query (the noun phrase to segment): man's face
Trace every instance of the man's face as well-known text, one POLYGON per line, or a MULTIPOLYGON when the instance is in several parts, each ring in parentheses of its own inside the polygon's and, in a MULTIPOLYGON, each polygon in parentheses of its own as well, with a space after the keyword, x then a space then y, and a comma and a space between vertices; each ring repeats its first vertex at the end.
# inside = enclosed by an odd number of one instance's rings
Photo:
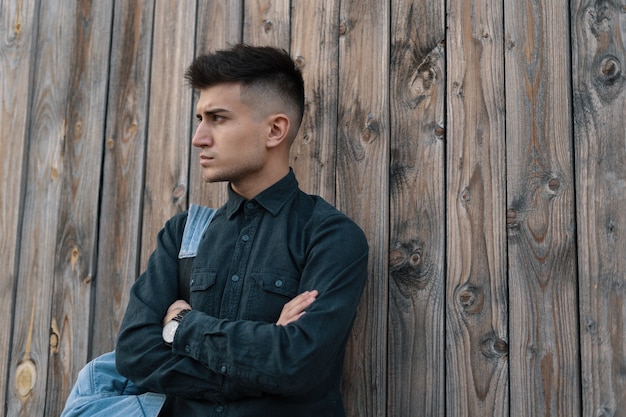
POLYGON ((262 171, 266 160, 266 149, 265 142, 268 127, 263 117, 241 100, 241 85, 228 83, 214 86, 201 90, 196 109, 197 118, 199 123, 192 141, 193 145, 200 149, 200 164, 202 168, 203 179, 208 182, 231 181, 235 187, 238 183, 244 185, 255 181, 255 177, 262 171))

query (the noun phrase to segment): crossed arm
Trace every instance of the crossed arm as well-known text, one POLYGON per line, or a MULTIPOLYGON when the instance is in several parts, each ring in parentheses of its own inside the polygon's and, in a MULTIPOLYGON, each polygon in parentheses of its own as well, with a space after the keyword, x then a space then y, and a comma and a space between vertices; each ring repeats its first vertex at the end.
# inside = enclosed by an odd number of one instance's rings
MULTIPOLYGON (((315 300, 318 294, 316 290, 311 291, 306 291, 296 296, 283 307, 279 318, 275 324, 283 326, 296 321, 305 314, 306 310, 315 300)), ((183 300, 178 300, 171 304, 167 311, 166 315, 163 320, 163 325, 164 325, 171 320, 181 311, 186 309, 191 310, 192 308, 190 304, 183 300)))

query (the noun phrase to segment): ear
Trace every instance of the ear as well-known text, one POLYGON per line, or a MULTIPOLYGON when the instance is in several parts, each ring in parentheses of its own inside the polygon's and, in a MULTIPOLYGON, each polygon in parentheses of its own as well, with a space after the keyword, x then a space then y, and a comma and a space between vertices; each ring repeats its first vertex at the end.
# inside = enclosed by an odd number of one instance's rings
POLYGON ((270 148, 276 147, 284 143, 287 143, 287 138, 289 134, 290 128, 290 120, 288 116, 282 113, 278 113, 269 117, 269 130, 267 138, 266 145, 269 149, 270 148))

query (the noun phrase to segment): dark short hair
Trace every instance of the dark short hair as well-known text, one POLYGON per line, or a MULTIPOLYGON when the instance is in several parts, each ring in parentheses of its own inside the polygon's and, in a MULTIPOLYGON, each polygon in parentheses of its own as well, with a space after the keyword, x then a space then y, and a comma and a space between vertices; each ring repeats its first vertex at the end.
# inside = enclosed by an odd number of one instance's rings
POLYGON ((296 126, 300 124, 304 110, 304 82, 301 72, 287 51, 273 47, 261 46, 253 46, 245 44, 237 44, 228 49, 217 51, 197 56, 185 72, 185 78, 191 87, 195 89, 205 89, 221 83, 240 83, 242 88, 257 87, 273 90, 291 105, 295 107, 296 113, 299 117, 296 126))

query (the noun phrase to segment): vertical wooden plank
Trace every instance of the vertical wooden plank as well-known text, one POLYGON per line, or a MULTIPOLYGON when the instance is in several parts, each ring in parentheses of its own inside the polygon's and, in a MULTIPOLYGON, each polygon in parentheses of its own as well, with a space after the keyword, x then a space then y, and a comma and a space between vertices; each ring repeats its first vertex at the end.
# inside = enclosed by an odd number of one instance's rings
MULTIPOLYGON (((210 0, 199 2, 198 7, 195 55, 226 48, 231 45, 241 42, 243 6, 243 0, 210 0)), ((227 201, 226 183, 214 183, 208 184, 203 181, 199 163, 199 150, 192 147, 190 166, 190 191, 189 202, 214 207, 219 207, 227 201)), ((192 127, 196 128, 195 117, 195 111, 191 111, 192 127)), ((198 92, 194 92, 193 110, 197 101, 198 92)), ((191 144, 191 136, 188 143, 191 144)))
POLYGON ((8 415, 30 415, 55 414, 69 389, 69 374, 75 374, 84 361, 86 343, 73 333, 88 328, 92 264, 95 254, 96 207, 102 153, 102 134, 110 26, 110 4, 92 5, 88 0, 69 6, 66 2, 51 1, 40 4, 38 46, 31 111, 30 146, 15 316, 17 324, 11 349, 12 367, 9 373, 8 415))
POLYGON ((244 5, 244 22, 243 41, 250 44, 261 46, 265 45, 283 48, 289 51, 290 15, 290 0, 245 0, 244 5))
POLYGON ((156 246, 156 235, 168 218, 187 207, 189 153, 191 136, 189 118, 192 113, 192 93, 184 80, 184 71, 193 59, 195 34, 196 1, 173 2, 162 0, 157 0, 155 4, 150 91, 150 104, 146 161, 146 177, 144 193, 141 257, 141 270, 145 269, 148 257, 156 246))
POLYGON ((105 146, 100 217, 99 248, 95 286, 95 303, 91 358, 113 349, 115 341, 128 300, 128 293, 138 273, 140 261, 139 257, 141 216, 141 197, 144 181, 144 170, 149 104, 148 100, 149 88, 154 0, 115 2, 113 28, 111 62, 109 76, 108 103, 105 136, 105 146))
POLYGON ((582 352, 581 357, 582 366, 583 416, 626 416, 626 375, 624 371, 626 352, 626 242, 623 235, 626 228, 626 135, 626 120, 623 113, 626 103, 626 80, 624 76, 626 65, 626 6, 623 1, 577 0, 571 4, 572 36, 572 53, 574 112, 574 138, 576 169, 579 272, 582 352))
POLYGON ((446 323, 447 381, 447 414, 451 416, 508 416, 507 306, 505 220, 504 94, 503 25, 502 3, 485 0, 448 0, 449 28, 447 43, 448 93, 447 118, 448 122, 447 151, 448 230, 446 323))
POLYGON ((36 416, 44 411, 50 336, 50 314, 56 254, 54 249, 57 242, 55 233, 58 229, 61 186, 65 172, 63 154, 66 126, 66 104, 69 76, 67 65, 70 61, 76 9, 63 7, 63 2, 50 1, 40 4, 32 103, 30 107, 29 136, 30 141, 23 215, 23 226, 20 241, 20 256, 14 316, 15 325, 10 355, 12 360, 7 389, 6 409, 9 416, 29 415, 36 416))
POLYGON ((388 238, 389 203, 388 199, 389 151, 389 31, 390 13, 389 2, 369 1, 340 1, 339 78, 338 107, 338 139, 336 179, 337 195, 336 206, 364 228, 370 247, 369 276, 346 353, 343 384, 347 416, 373 417, 384 416, 386 411, 387 356, 388 238))
POLYGON ((510 389, 511 415, 525 415, 580 416, 578 313, 577 296, 573 163, 571 144, 571 109, 569 50, 568 22, 567 1, 519 0, 505 3, 507 116, 507 220, 509 259, 510 389))
POLYGON ((301 188, 308 193, 320 195, 333 204, 335 200, 335 162, 337 126, 338 48, 339 26, 339 2, 335 0, 320 2, 294 2, 292 8, 291 53, 303 74, 305 86, 305 112, 299 132, 291 148, 290 163, 297 176, 301 188))
POLYGON ((111 28, 112 4, 108 2, 81 0, 76 3, 76 10, 70 60, 65 65, 65 70, 70 74, 66 102, 65 131, 62 153, 64 172, 61 183, 55 250, 50 251, 54 256, 54 291, 52 295, 52 316, 50 322, 50 360, 48 369, 46 406, 44 415, 60 415, 76 376, 88 357, 88 344, 90 329, 91 292, 95 258, 98 218, 98 201, 101 172, 106 106, 106 95, 111 28))
MULTIPOLYGON (((24 169, 27 164, 26 160, 29 98, 34 41, 36 34, 36 12, 35 1, 4 1, 0 2, 0 33, 2 37, 0 44, 0 173, 2 180, 0 187, 0 262, 4 271, 0 280, 0 317, 12 318, 17 271, 17 261, 19 244, 20 206, 25 185, 24 180, 24 169)), ((0 375, 7 376, 9 368, 12 325, 7 323, 0 331, 0 351, 7 353, 0 356, 0 375)), ((0 391, 0 404, 5 404, 8 386, 4 386, 0 391)), ((0 408, 0 416, 5 416, 5 406, 0 408)))
POLYGON ((390 203, 389 294, 387 416, 445 416, 444 337, 445 261, 445 166, 444 145, 445 56, 443 41, 445 37, 444 2, 399 1, 392 2, 391 23, 390 125, 391 129, 390 203))

